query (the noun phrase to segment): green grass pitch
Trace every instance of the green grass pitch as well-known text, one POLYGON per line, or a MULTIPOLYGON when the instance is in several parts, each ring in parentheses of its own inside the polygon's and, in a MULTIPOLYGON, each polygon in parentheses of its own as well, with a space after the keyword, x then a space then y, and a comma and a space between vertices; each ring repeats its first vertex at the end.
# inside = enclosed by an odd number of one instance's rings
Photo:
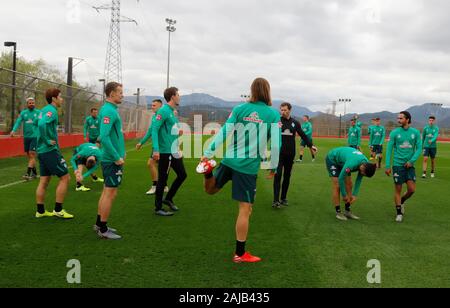
MULTIPOLYGON (((264 171, 260 174, 247 247, 249 251, 263 258, 263 262, 256 264, 235 264, 231 262, 235 244, 234 224, 237 213, 237 203, 231 199, 231 183, 215 196, 205 194, 202 187, 202 177, 194 173, 198 159, 185 159, 188 178, 174 200, 181 210, 171 219, 153 215, 154 197, 144 195, 149 186, 149 175, 145 164, 151 147, 147 146, 139 152, 132 150, 136 141, 127 141, 127 155, 124 180, 113 208, 109 225, 117 228, 124 239, 120 241, 100 241, 91 229, 95 221, 101 184, 85 182, 93 191, 86 193, 75 193, 73 176, 64 208, 75 215, 75 220, 63 221, 55 218, 34 219, 36 181, 23 183, 0 189, 0 287, 74 287, 66 282, 68 259, 79 259, 81 265, 81 287, 274 287, 450 287, 450 196, 450 144, 439 144, 437 175, 436 179, 418 179, 417 192, 407 204, 407 212, 403 224, 394 223, 395 211, 393 204, 393 180, 380 171, 371 179, 364 178, 358 202, 352 209, 362 220, 342 222, 335 219, 331 199, 331 183, 324 165, 324 158, 329 149, 345 144, 345 140, 316 139, 319 155, 315 163, 310 163, 310 154, 306 153, 304 163, 295 165, 288 197, 290 206, 279 210, 272 209, 272 181, 266 180, 264 171), (381 284, 372 285, 367 282, 367 261, 374 258, 381 262, 381 284)), ((0 160, 0 186, 20 180, 25 168, 25 157, 0 160)), ((49 210, 53 208, 56 179, 52 179, 45 206, 49 210)), ((70 160, 71 148, 64 151, 66 160, 70 160)), ((421 171, 421 159, 416 164, 417 176, 421 171)), ((367 155, 367 144, 363 144, 367 155)))

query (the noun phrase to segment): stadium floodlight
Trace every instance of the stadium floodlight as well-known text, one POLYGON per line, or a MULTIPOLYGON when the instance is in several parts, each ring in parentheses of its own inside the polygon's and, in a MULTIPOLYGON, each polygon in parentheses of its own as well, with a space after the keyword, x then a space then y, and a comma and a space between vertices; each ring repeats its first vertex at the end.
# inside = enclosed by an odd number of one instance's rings
POLYGON ((170 65, 170 53, 171 37, 171 33, 176 31, 176 29, 174 25, 176 24, 176 20, 171 20, 173 19, 166 18, 166 20, 165 20, 168 25, 167 24, 166 30, 167 30, 169 35, 168 42, 168 56, 167 75, 167 87, 168 89, 170 82, 169 84, 170 65))

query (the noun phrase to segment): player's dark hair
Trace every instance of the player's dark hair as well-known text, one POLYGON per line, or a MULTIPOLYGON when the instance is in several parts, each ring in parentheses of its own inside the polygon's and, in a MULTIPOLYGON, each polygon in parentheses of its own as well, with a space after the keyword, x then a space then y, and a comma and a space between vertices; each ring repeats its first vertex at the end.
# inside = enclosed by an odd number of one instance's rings
POLYGON ((434 116, 429 116, 429 120, 430 119, 436 120, 436 117, 434 116))
POLYGON ((280 106, 280 108, 283 107, 287 107, 290 111, 292 109, 292 105, 291 104, 287 102, 283 102, 280 106))
POLYGON ((169 102, 172 98, 174 95, 175 97, 178 91, 179 91, 178 88, 174 87, 169 87, 171 88, 167 88, 164 92, 164 97, 167 102, 169 102))
POLYGON ((306 118, 309 120, 311 118, 307 115, 302 116, 306 118))
POLYGON ((98 110, 98 109, 94 107, 95 108, 91 108, 90 112, 92 113, 93 111, 98 110))
POLYGON ((412 121, 411 121, 412 119, 411 114, 407 111, 402 111, 399 113, 404 115, 407 120, 408 118, 408 122, 410 125, 412 121))
POLYGON ((164 104, 163 103, 161 99, 155 99, 151 102, 156 102, 160 104, 164 104))
POLYGON ((105 87, 105 95, 109 97, 111 93, 117 89, 118 87, 122 87, 122 84, 121 84, 117 82, 109 82, 105 87))
POLYGON ((96 165, 96 160, 91 158, 87 160, 86 163, 86 168, 90 170, 91 169, 96 165))
POLYGON ((55 88, 48 88, 45 93, 46 100, 50 105, 52 102, 52 98, 57 98, 58 96, 61 92, 59 89, 55 88))
POLYGON ((365 171, 365 176, 369 177, 369 178, 373 177, 375 173, 377 168, 376 164, 368 163, 364 163, 365 171))

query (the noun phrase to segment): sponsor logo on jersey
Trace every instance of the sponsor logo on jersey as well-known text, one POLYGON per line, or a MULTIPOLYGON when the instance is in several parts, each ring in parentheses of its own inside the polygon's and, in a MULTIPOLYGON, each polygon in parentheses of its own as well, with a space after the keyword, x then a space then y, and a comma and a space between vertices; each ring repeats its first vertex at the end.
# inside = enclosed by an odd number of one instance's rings
MULTIPOLYGON (((244 117, 243 120, 248 122, 259 123, 263 123, 263 120, 260 119, 259 116, 258 112, 252 112, 248 117, 244 117)), ((278 124, 281 129, 282 125, 281 120, 278 124)))

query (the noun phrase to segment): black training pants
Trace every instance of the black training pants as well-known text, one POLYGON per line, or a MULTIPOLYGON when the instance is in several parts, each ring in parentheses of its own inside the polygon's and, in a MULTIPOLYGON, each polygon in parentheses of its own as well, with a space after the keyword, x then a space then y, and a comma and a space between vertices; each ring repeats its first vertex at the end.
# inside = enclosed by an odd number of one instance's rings
POLYGON ((167 184, 168 177, 170 169, 172 168, 176 174, 177 177, 171 186, 169 191, 166 196, 165 200, 172 201, 175 195, 180 187, 187 177, 185 169, 182 158, 176 158, 171 154, 164 154, 160 154, 160 159, 158 163, 158 180, 156 188, 155 201, 155 210, 157 211, 162 209, 162 203, 163 199, 164 189, 167 184))
POLYGON ((282 176, 284 170, 284 177, 282 186, 281 199, 282 200, 286 199, 290 183, 290 179, 293 165, 294 163, 295 155, 285 154, 280 154, 280 157, 278 166, 277 173, 274 179, 274 201, 280 201, 280 187, 282 176))

